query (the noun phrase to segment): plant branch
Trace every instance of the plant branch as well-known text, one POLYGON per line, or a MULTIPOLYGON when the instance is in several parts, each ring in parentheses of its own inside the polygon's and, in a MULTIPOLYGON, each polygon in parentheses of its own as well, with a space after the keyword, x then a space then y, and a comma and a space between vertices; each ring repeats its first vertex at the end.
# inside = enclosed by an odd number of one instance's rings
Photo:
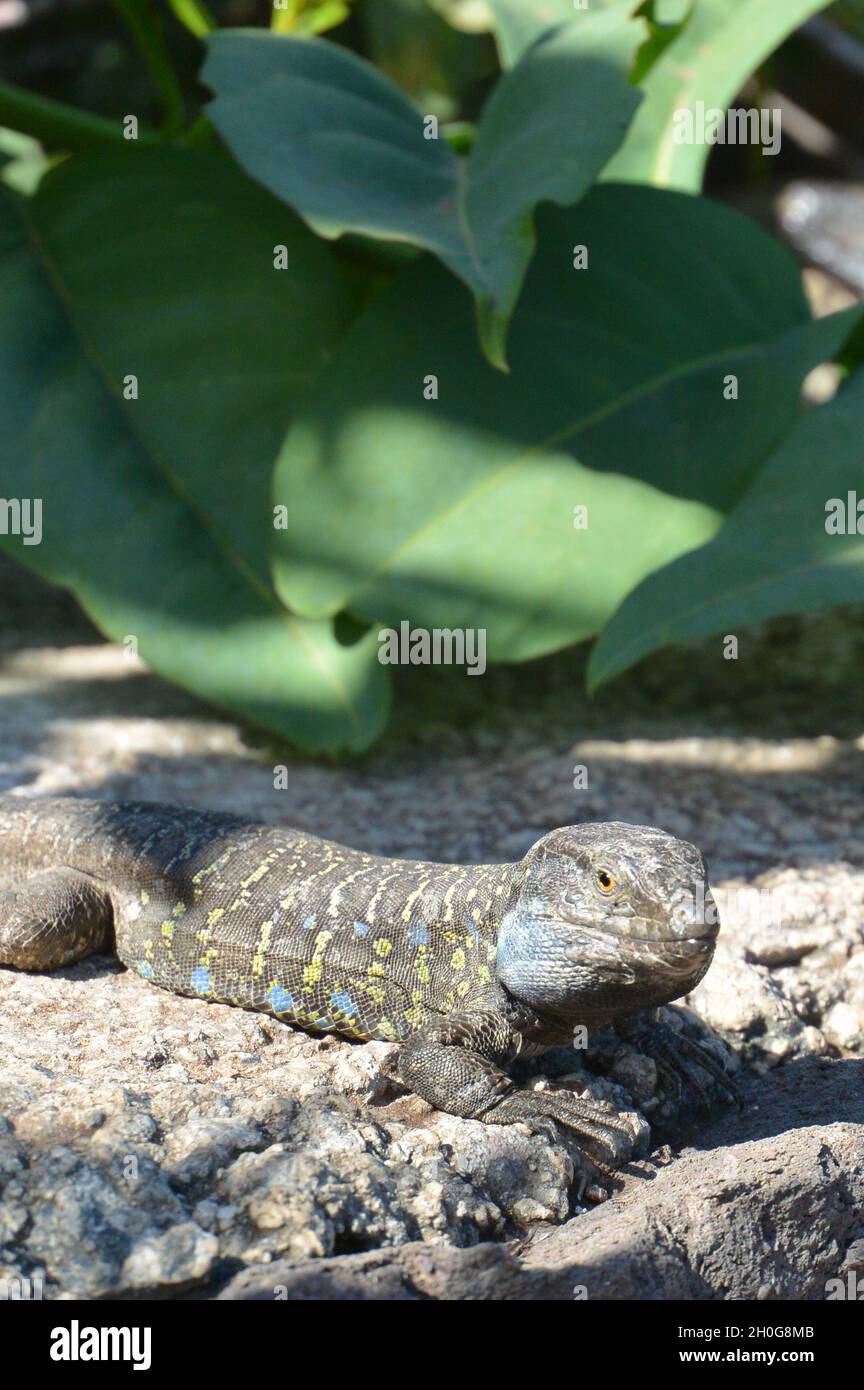
POLYGON ((169 0, 170 6, 175 16, 182 25, 197 38, 201 39, 217 27, 215 20, 201 0, 169 0))
MULTIPOLYGON (((124 140, 122 123, 65 104, 4 82, 0 82, 0 124, 36 138, 48 148, 69 151, 78 151, 114 145, 124 140)), ((139 131, 138 143, 153 144, 158 138, 152 131, 139 131)))
POLYGON ((185 105, 180 84, 173 68, 158 18, 152 8, 151 0, 112 0, 114 7, 128 28, 149 70, 159 95, 163 114, 163 131, 166 137, 172 137, 182 129, 185 118, 185 105))

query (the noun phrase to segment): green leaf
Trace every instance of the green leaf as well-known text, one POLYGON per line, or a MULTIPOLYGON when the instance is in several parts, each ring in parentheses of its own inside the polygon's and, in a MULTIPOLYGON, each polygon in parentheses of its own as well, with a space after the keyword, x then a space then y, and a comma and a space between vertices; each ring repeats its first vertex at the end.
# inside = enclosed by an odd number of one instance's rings
POLYGON ((428 627, 486 627, 489 659, 525 659, 596 633, 640 577, 709 538, 771 449, 799 418, 802 376, 846 340, 859 311, 811 323, 795 264, 784 248, 748 220, 709 201, 638 187, 603 186, 572 211, 544 210, 538 249, 513 325, 509 379, 490 370, 477 351, 462 290, 430 261, 415 265, 357 322, 312 401, 299 414, 276 467, 274 496, 288 507, 290 527, 274 536, 276 588, 296 611, 323 618, 347 608, 361 618, 394 626, 404 619, 428 627), (589 246, 589 270, 572 269, 573 244, 589 246), (723 399, 727 374, 739 377, 739 400, 723 399), (574 506, 588 506, 588 529, 575 529, 574 506), (424 385, 438 379, 438 399, 424 399, 424 385))
POLYGON ((653 9, 653 19, 656 24, 667 26, 676 26, 682 23, 689 11, 693 0, 654 0, 653 9))
POLYGON ((410 243, 433 251, 474 292, 484 350, 495 365, 503 366, 506 329, 534 248, 533 209, 543 199, 572 205, 584 194, 620 142, 639 98, 614 65, 589 55, 580 61, 572 26, 564 26, 537 42, 495 88, 483 114, 470 157, 458 158, 442 138, 424 138, 424 118, 391 82, 367 63, 333 44, 253 31, 223 31, 211 36, 203 78, 217 93, 207 112, 246 171, 295 208, 313 229, 330 238, 348 231, 410 243))
POLYGON ((0 326, 0 446, 6 495, 43 499, 44 535, 39 546, 5 535, 8 551, 53 581, 72 588, 95 621, 115 639, 136 635, 141 655, 165 675, 217 704, 311 748, 364 747, 381 728, 386 700, 373 639, 342 648, 327 624, 305 622, 282 608, 269 581, 265 555, 273 523, 268 488, 273 456, 300 394, 321 367, 352 314, 352 304, 327 251, 278 203, 245 179, 223 154, 164 149, 75 158, 51 173, 28 204, 5 194, 0 265, 4 309, 0 326), (287 246, 288 269, 274 269, 274 246, 287 246), (139 398, 125 400, 123 384, 135 375, 139 398))
POLYGON ((7 186, 24 195, 32 194, 52 163, 38 141, 17 131, 0 126, 0 178, 7 186))
POLYGON ((693 0, 691 15, 680 32, 658 58, 641 84, 645 99, 622 146, 604 172, 604 178, 695 191, 701 187, 704 166, 712 145, 676 143, 676 111, 681 108, 694 112, 699 101, 707 108, 726 109, 750 74, 777 48, 784 38, 808 18, 825 7, 830 0, 693 0))
POLYGON ((278 33, 293 33, 299 36, 317 35, 341 24, 350 14, 349 4, 339 0, 288 0, 280 10, 273 6, 270 27, 272 31, 278 33))
POLYGON ((592 653, 588 674, 589 688, 595 689, 660 647, 721 633, 739 633, 742 627, 778 615, 815 611, 845 604, 864 604, 864 452, 861 445, 864 416, 864 372, 859 372, 832 403, 813 409, 771 457, 715 539, 646 579, 624 602, 602 634, 592 653), (847 533, 829 534, 828 525, 834 525, 832 500, 843 515, 847 533), (851 509, 851 530, 844 518, 851 509))
POLYGON ((494 21, 495 36, 502 66, 511 69, 541 35, 562 24, 571 25, 574 54, 611 59, 625 75, 630 71, 636 46, 645 39, 647 31, 644 22, 628 22, 643 0, 593 0, 589 8, 577 9, 572 0, 490 0, 494 21))

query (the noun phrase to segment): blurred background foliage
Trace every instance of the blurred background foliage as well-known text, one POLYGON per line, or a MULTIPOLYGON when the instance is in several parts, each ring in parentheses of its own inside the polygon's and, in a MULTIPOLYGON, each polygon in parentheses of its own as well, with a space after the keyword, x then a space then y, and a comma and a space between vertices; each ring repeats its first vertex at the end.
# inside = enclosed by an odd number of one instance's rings
MULTIPOLYGON (((201 111, 212 95, 201 83, 202 37, 211 26, 272 28, 296 36, 319 34, 371 61, 414 102, 420 111, 437 115, 449 131, 455 148, 470 146, 472 129, 502 72, 492 28, 496 15, 488 0, 287 0, 275 15, 268 0, 195 0, 9 0, 0 0, 0 81, 17 90, 67 104, 78 111, 116 121, 133 111, 140 119, 145 138, 168 135, 181 143, 206 146, 216 140, 201 111), (147 61, 146 43, 136 42, 136 19, 143 12, 158 19, 157 30, 166 61, 147 61)), ((838 0, 802 25, 748 75, 740 93, 742 104, 783 108, 783 149, 777 159, 765 159, 754 145, 717 145, 709 156, 704 189, 793 242, 802 262, 812 261, 808 248, 795 242, 794 230, 782 217, 782 191, 799 180, 852 188, 864 178, 864 125, 860 119, 864 55, 864 0, 838 0)), ((733 525, 722 532, 720 546, 686 555, 681 572, 671 567, 660 571, 660 588, 671 585, 671 591, 654 600, 649 582, 641 608, 623 606, 619 648, 641 656, 668 641, 687 640, 718 629, 710 627, 661 631, 646 647, 642 636, 652 609, 674 609, 676 594, 698 589, 704 573, 713 571, 719 585, 740 570, 743 558, 770 553, 774 533, 762 523, 777 501, 791 568, 799 562, 796 537, 805 531, 805 511, 814 547, 824 544, 820 516, 823 492, 829 481, 813 485, 813 463, 827 452, 826 439, 834 440, 830 452, 833 469, 831 486, 842 492, 846 482, 859 479, 864 494, 864 471, 857 457, 857 436, 863 413, 861 372, 843 409, 821 418, 829 433, 821 440, 818 410, 812 439, 804 434, 804 448, 794 444, 764 471, 776 488, 762 497, 754 488, 755 504, 739 538, 733 525), (700 563, 704 553, 710 564, 700 563)), ((361 591, 339 611, 325 611, 314 592, 307 608, 293 600, 304 586, 283 569, 281 579, 277 568, 276 590, 288 609, 303 615, 300 624, 319 634, 326 629, 326 642, 339 663, 350 649, 357 647, 358 708, 366 708, 358 731, 345 735, 340 713, 330 710, 327 736, 317 727, 324 719, 313 703, 328 697, 305 690, 299 673, 295 685, 296 707, 279 714, 279 694, 269 704, 257 695, 255 663, 262 655, 251 646, 239 680, 237 670, 211 673, 210 683, 189 678, 190 688, 312 748, 362 747, 379 731, 385 717, 386 696, 381 692, 381 673, 370 651, 371 673, 361 660, 361 643, 370 647, 375 618, 395 620, 403 610, 413 618, 428 617, 431 625, 438 611, 433 602, 425 613, 422 598, 397 574, 391 595, 378 588, 371 598, 361 591)), ((416 251, 348 236, 336 250, 350 303, 333 311, 334 324, 347 322, 360 304, 375 301, 399 267, 416 259, 416 251)), ((771 598, 762 611, 758 605, 729 608, 729 621, 744 625, 761 617, 853 602, 860 598, 860 542, 845 547, 852 563, 832 567, 841 547, 832 549, 829 563, 822 561, 824 588, 807 595, 799 584, 788 597, 771 598)), ((46 149, 21 130, 0 129, 0 160, 5 160, 4 179, 15 190, 30 195, 50 164, 64 162, 49 140, 46 149)), ((640 11, 649 22, 648 37, 639 54, 630 81, 642 79, 677 36, 690 11, 686 0, 647 0, 640 11)), ((47 243, 69 221, 69 245, 77 233, 76 200, 87 203, 87 170, 72 160, 57 184, 56 214, 52 213, 50 196, 42 214, 47 243)), ((817 316, 848 308, 860 299, 864 285, 857 285, 854 276, 808 273, 807 290, 817 316)), ((354 364, 344 353, 325 383, 321 399, 322 433, 344 408, 351 414, 354 364)), ((544 642, 503 645, 496 659, 521 660, 565 642, 568 630, 573 641, 603 626, 593 615, 581 627, 568 613, 563 635, 544 642)), ((829 400, 845 369, 857 367, 862 360, 863 330, 846 345, 840 367, 830 366, 824 379, 810 381, 811 402, 829 400)), ((785 273, 779 261, 772 262, 768 250, 748 241, 745 227, 739 260, 757 262, 766 254, 764 282, 783 282, 785 273)), ((235 277, 240 301, 247 288, 242 273, 231 265, 233 246, 244 245, 240 231, 231 246, 222 246, 207 273, 235 277)), ((782 329, 800 322, 804 303, 794 307, 794 294, 777 295, 778 319, 770 331, 779 339, 782 329)), ((254 230, 257 218, 277 217, 285 209, 272 206, 260 192, 250 193, 238 187, 238 205, 261 198, 261 209, 243 223, 246 234, 254 230)), ((436 306, 456 292, 442 280, 439 292, 422 266, 412 283, 430 295, 430 323, 436 306)), ((517 439, 534 401, 543 402, 543 392, 528 374, 520 384, 527 404, 510 430, 510 439, 517 439)), ((369 322, 373 342, 382 328, 395 333, 392 362, 400 363, 399 343, 405 339, 397 317, 388 325, 386 300, 380 315, 369 322)), ((594 678, 600 682, 628 665, 614 650, 608 659, 601 639, 599 666, 595 650, 594 678)), ((331 509, 349 534, 366 535, 362 507, 356 520, 337 498, 331 509)), ((738 232, 724 233, 722 220, 708 220, 706 235, 713 256, 726 240, 734 242, 738 232)), ((460 329, 457 335, 447 329, 449 347, 456 337, 470 372, 477 370, 469 334, 460 329)), ((757 431, 755 421, 727 453, 733 468, 745 458, 747 443, 757 431)), ((459 560, 472 547, 454 533, 451 538, 455 558, 446 564, 459 581, 459 560)), ((478 374, 476 396, 493 402, 502 384, 478 374)), ((133 215, 124 223, 124 209, 109 205, 109 215, 133 237, 141 230, 133 215)), ((399 401, 398 384, 375 378, 372 391, 385 389, 391 406, 399 401)), ((768 370, 762 385, 769 394, 778 392, 779 368, 768 370)), ((616 467, 603 452, 609 441, 598 441, 597 472, 616 467)), ((103 629, 114 636, 127 630, 125 612, 114 623, 102 621, 103 629)), ((436 450, 454 456, 449 437, 443 434, 430 447, 433 460, 436 450)), ((685 323, 688 290, 682 279, 677 305, 681 324, 685 323)), ((711 473, 710 448, 721 448, 708 429, 703 471, 711 473)), ((396 410, 392 456, 398 458, 403 429, 396 410)), ((129 268, 118 253, 115 269, 119 287, 128 280, 129 268)), ((164 232, 159 227, 159 208, 154 206, 152 232, 154 248, 164 232)), ((459 682, 458 701, 464 703, 464 677, 449 672, 450 690, 459 682)), ((153 665, 184 684, 183 675, 153 658, 153 665)), ((217 178, 207 194, 218 214, 220 196, 217 178)), ((656 360, 661 361, 662 315, 657 320, 656 360)), ((271 669, 275 674, 283 659, 280 646, 271 657, 271 669)), ((220 436, 218 410, 209 423, 216 441, 220 436)), ((363 341, 361 324, 359 342, 363 363, 372 355, 363 341)), ((184 184, 179 162, 172 178, 179 190, 184 184)), ((864 268, 864 230, 856 232, 861 248, 859 259, 864 268)), ((21 559, 39 569, 35 555, 21 551, 21 559)), ((621 471, 639 477, 638 464, 622 466, 621 471)), ((226 460, 223 480, 227 489, 231 476, 231 463, 226 460)), ((667 279, 663 292, 672 303, 673 282, 667 279)), ((477 451, 472 445, 466 456, 466 474, 477 451)), ((282 422, 276 409, 272 426, 275 438, 282 422)), ((503 397, 496 419, 503 420, 508 412, 503 397)), ((729 326, 729 340, 735 343, 739 325, 729 326)), ((825 357, 837 356, 836 344, 825 347, 825 357)), ((556 289, 549 294, 549 302, 564 302, 556 289)), ((555 369, 550 365, 546 379, 556 386, 555 369)), ((787 375, 798 393, 795 366, 787 375)), ((710 540, 711 526, 707 531, 691 544, 710 540)), ((526 4, 541 8, 547 0, 525 0, 526 4)), ((711 311, 718 325, 723 319, 720 307, 711 311)), ((353 415, 361 420, 364 403, 361 399, 353 415)), ((470 411, 464 411, 459 426, 471 422, 470 411)), ((553 12, 558 13, 562 0, 549 0, 553 12)), ((290 479, 294 461, 281 465, 290 479)), ((553 390, 549 388, 547 405, 554 410, 553 390)), ((266 557, 267 543, 252 547, 266 557)), ((154 429, 166 416, 157 409, 154 429)), ((531 607, 521 593, 516 606, 531 607)), ((531 346, 522 358, 539 356, 531 346)), ((595 9, 613 0, 593 0, 595 9)), ((739 55, 735 72, 745 70, 739 55)), ((634 204, 650 210, 650 200, 634 204)), ((235 155, 244 163, 241 152, 232 144, 235 155)), ((750 343, 758 342, 758 333, 751 332, 750 343)), ((472 599, 470 584, 461 591, 472 599)), ((81 596, 83 586, 69 583, 81 596)), ((378 560, 373 554, 370 567, 374 571, 378 560)), ((100 621, 92 602, 88 610, 100 621)), ((245 324, 241 336, 247 335, 251 324, 245 324)), ((91 225, 99 222, 92 208, 91 225)), ((130 210, 134 202, 134 188, 130 193, 130 210)), ((207 662, 193 661, 202 670, 207 662)), ((196 292, 204 299, 201 282, 196 292)), ((693 298, 698 304, 701 285, 693 298)), ((757 394, 756 417, 761 410, 757 394)), ((659 421, 668 430, 669 419, 659 421)), ((44 572, 56 579, 49 566, 44 572)))
MULTIPOLYGON (((330 37, 372 60, 425 109, 444 119, 475 119, 499 70, 492 30, 492 14, 486 0, 341 0, 294 0, 298 10, 287 12, 280 28, 303 32, 302 17, 319 10, 331 25, 330 37)), ((0 78, 107 116, 120 116, 131 108, 156 125, 159 115, 157 98, 133 39, 111 0, 2 0, 0 7, 0 78)), ((758 80, 790 79, 810 67, 810 97, 819 107, 833 95, 826 80, 825 36, 830 26, 864 42, 864 0, 835 0, 818 20, 810 22, 764 65, 758 80)), ((196 83, 202 55, 198 43, 167 1, 156 6, 164 13, 164 35, 191 109, 206 95, 196 83)), ((218 26, 269 26, 272 12, 269 0, 208 0, 207 10, 218 26)), ((654 0, 665 21, 658 26, 652 53, 674 34, 674 8, 654 0)), ((848 112, 848 134, 864 141, 859 100, 848 112)))

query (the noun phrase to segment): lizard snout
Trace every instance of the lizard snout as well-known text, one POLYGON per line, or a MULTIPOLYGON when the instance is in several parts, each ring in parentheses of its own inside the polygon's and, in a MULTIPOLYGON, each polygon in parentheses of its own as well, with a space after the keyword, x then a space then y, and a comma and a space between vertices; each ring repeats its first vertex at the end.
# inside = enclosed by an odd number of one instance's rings
POLYGON ((719 932, 719 922, 716 904, 710 890, 707 886, 694 892, 685 891, 675 896, 671 904, 669 913, 673 938, 714 942, 719 932))

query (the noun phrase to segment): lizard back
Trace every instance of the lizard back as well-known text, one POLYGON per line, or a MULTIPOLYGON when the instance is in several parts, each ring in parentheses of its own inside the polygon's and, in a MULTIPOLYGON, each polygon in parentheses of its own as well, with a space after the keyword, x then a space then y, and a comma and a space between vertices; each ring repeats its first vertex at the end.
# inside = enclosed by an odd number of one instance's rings
POLYGON ((291 1024, 359 1039, 402 1040, 434 1016, 452 1014, 489 989, 496 977, 497 927, 509 904, 519 865, 462 866, 388 859, 360 852, 297 830, 270 827, 239 817, 140 802, 111 804, 72 800, 44 801, 1 798, 0 821, 5 863, 26 874, 58 863, 87 873, 110 888, 118 959, 150 982, 173 992, 265 1011, 291 1024))

